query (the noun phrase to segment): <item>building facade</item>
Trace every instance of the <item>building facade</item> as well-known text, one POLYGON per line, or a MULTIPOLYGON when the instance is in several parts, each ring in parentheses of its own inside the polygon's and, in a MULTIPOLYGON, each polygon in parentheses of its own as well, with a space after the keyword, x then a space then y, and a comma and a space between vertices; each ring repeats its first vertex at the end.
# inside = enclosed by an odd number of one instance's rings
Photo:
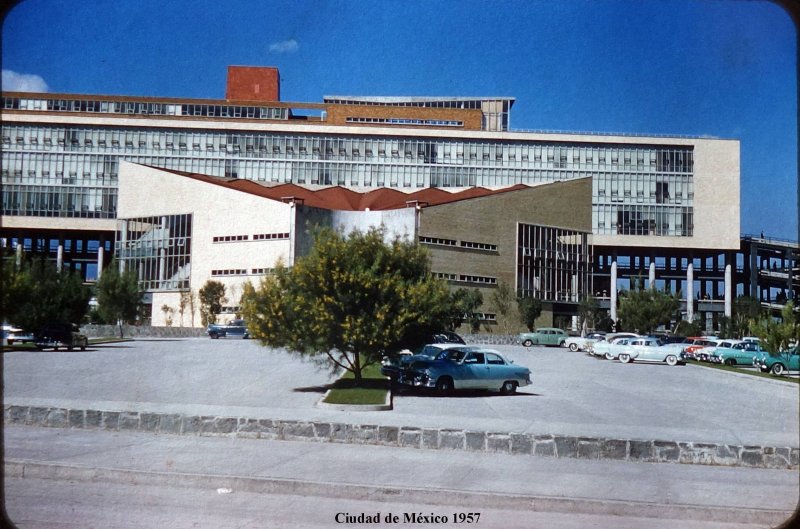
MULTIPOLYGON (((736 254, 739 250, 739 141, 726 139, 514 131, 510 126, 514 98, 326 96, 321 104, 280 102, 279 75, 274 68, 230 67, 226 100, 209 100, 56 94, 2 93, 2 236, 8 246, 17 245, 47 253, 60 246, 64 265, 81 270, 87 280, 94 280, 104 262, 83 263, 86 258, 65 250, 66 241, 77 240, 76 233, 92 233, 92 245, 105 248, 102 259, 108 261, 118 218, 120 165, 125 161, 176 171, 254 181, 269 185, 294 184, 316 188, 339 186, 361 192, 385 187, 406 192, 431 188, 458 190, 590 179, 594 292, 614 310, 616 293, 637 276, 690 298, 697 293, 715 296, 723 313, 737 287, 736 254), (711 273, 698 277, 693 271, 712 261, 711 273)), ((518 292, 530 289, 514 280, 518 292)), ((687 302, 687 318, 694 310, 687 302)))

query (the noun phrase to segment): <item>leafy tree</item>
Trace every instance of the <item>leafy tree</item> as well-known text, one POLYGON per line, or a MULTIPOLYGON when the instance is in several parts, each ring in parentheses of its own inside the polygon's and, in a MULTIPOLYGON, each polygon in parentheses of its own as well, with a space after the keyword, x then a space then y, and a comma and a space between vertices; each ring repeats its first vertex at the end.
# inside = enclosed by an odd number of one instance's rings
POLYGON ((500 282, 496 290, 492 293, 491 297, 492 303, 500 316, 502 317, 504 331, 505 335, 509 333, 509 325, 508 316, 512 308, 513 297, 511 288, 507 282, 500 282))
POLYGON ((543 308, 541 300, 531 297, 519 297, 517 301, 521 321, 529 331, 533 331, 535 327, 535 321, 541 314, 543 308))
POLYGON ((280 263, 273 275, 263 279, 257 288, 246 283, 242 301, 243 315, 247 319, 252 335, 265 345, 286 348, 294 354, 310 357, 329 365, 333 371, 339 368, 352 372, 357 384, 361 384, 363 368, 400 349, 409 329, 444 329, 451 314, 450 295, 446 283, 430 275, 428 255, 423 247, 397 238, 390 243, 384 242, 384 229, 373 229, 366 232, 352 232, 348 237, 330 228, 321 228, 314 235, 314 243, 308 255, 298 258, 290 270, 280 263))
POLYGON ((200 290, 198 295, 200 304, 201 323, 203 327, 216 322, 216 317, 222 310, 222 306, 228 300, 225 296, 226 290, 225 286, 220 282, 212 280, 208 280, 200 290))
POLYGON ((658 326, 663 324, 669 326, 671 320, 680 307, 680 302, 677 297, 651 288, 645 289, 643 288, 622 293, 617 314, 624 323, 628 329, 643 333, 652 333, 658 326))
POLYGON ((760 303, 756 298, 749 296, 739 296, 734 299, 732 308, 731 329, 732 334, 739 338, 749 334, 751 322, 758 320, 763 312, 760 303))
POLYGON ((174 313, 175 312, 174 308, 166 304, 161 305, 161 310, 164 315, 165 319, 165 325, 168 327, 172 326, 174 313))
POLYGON ((124 337, 123 323, 132 323, 137 317, 143 294, 139 286, 136 272, 130 269, 120 272, 117 262, 113 259, 109 266, 104 269, 96 285, 98 305, 98 309, 102 317, 109 322, 117 322, 119 328, 120 338, 124 337))
POLYGON ((472 289, 460 288, 453 290, 450 294, 450 305, 451 309, 449 326, 450 330, 455 330, 464 323, 468 323, 473 333, 479 331, 480 319, 476 313, 483 303, 483 294, 477 289, 472 289))
POLYGON ((790 343, 800 340, 800 319, 792 301, 790 301, 781 309, 781 317, 777 319, 768 314, 763 314, 759 319, 752 322, 750 328, 750 332, 754 335, 759 337, 762 345, 767 351, 776 352, 784 350, 788 348, 790 343))
POLYGON ((578 314, 581 329, 583 326, 584 321, 589 329, 598 329, 603 316, 607 312, 600 308, 598 300, 592 296, 588 296, 579 303, 578 308, 578 314))
POLYGON ((2 276, 4 318, 25 329, 36 330, 48 323, 81 323, 89 311, 90 288, 84 285, 78 274, 65 269, 58 271, 53 263, 42 256, 29 260, 24 260, 19 269, 9 261, 4 262, 2 276))
POLYGON ((699 336, 705 333, 700 324, 699 318, 692 321, 682 320, 678 322, 673 333, 678 336, 699 336))
POLYGON ((196 306, 196 295, 192 289, 180 291, 179 312, 181 320, 181 326, 183 326, 183 316, 186 310, 189 309, 191 326, 194 327, 196 306))

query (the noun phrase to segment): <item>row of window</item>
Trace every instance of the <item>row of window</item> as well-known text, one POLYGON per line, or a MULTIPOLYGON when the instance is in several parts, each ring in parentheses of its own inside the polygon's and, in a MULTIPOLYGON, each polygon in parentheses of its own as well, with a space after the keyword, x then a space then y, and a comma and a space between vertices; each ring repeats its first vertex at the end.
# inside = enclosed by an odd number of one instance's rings
POLYGON ((453 282, 466 283, 471 283, 485 285, 497 285, 497 278, 495 277, 461 274, 441 272, 433 272, 433 276, 438 278, 453 282))
POLYGON ((115 101, 72 99, 2 97, 2 108, 8 110, 25 110, 63 112, 102 113, 170 116, 185 116, 208 117, 266 119, 275 119, 284 120, 288 119, 288 109, 277 107, 259 107, 253 106, 174 103, 131 101, 115 101))
POLYGON ((402 125, 425 126, 463 127, 463 121, 453 120, 420 119, 404 118, 392 118, 370 117, 346 117, 346 123, 353 123, 379 124, 390 125, 402 125))
POLYGON ((497 245, 486 243, 467 241, 459 241, 452 239, 438 238, 434 237, 420 236, 418 240, 420 243, 439 246, 458 247, 469 249, 497 252, 497 245))
POLYGON ((3 149, 15 148, 48 151, 55 149, 68 151, 116 153, 124 148, 126 153, 155 153, 159 152, 182 153, 213 152, 247 157, 340 160, 383 158, 402 159, 429 164, 516 166, 523 168, 588 170, 593 169, 618 169, 652 172, 691 173, 693 169, 693 151, 689 148, 629 147, 582 144, 556 145, 526 141, 509 142, 480 140, 403 138, 358 136, 352 137, 313 135, 292 135, 284 133, 262 133, 242 134, 166 129, 136 129, 3 125, 2 130, 3 149))
MULTIPOLYGON (((290 234, 286 231, 281 233, 268 233, 254 234, 252 239, 253 241, 272 240, 284 240, 289 238, 290 234)), ((227 235, 225 236, 215 236, 211 239, 213 243, 230 242, 246 241, 250 240, 250 235, 227 235)))
POLYGON ((266 275, 274 273, 275 269, 273 268, 251 268, 249 275, 247 269, 215 269, 211 271, 211 275, 216 277, 223 276, 235 276, 258 275, 266 275))

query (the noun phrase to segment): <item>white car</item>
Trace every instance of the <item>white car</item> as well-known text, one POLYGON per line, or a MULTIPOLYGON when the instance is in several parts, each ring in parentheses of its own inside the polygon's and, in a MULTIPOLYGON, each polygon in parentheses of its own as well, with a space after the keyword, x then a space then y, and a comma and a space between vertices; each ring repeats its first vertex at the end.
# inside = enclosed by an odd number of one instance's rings
POLYGON ((628 346, 630 340, 635 339, 630 337, 618 337, 612 339, 610 342, 606 340, 592 344, 588 352, 595 356, 603 357, 609 360, 614 360, 618 358, 620 353, 628 346))
POLYGON ((652 362, 665 363, 668 365, 673 366, 684 362, 675 348, 661 345, 661 342, 654 338, 645 338, 631 339, 627 346, 619 355, 619 360, 621 363, 642 362, 652 362))
POLYGON ((571 351, 586 350, 592 345, 597 342, 605 339, 605 335, 600 333, 591 333, 584 337, 568 337, 564 343, 564 346, 569 348, 571 351))

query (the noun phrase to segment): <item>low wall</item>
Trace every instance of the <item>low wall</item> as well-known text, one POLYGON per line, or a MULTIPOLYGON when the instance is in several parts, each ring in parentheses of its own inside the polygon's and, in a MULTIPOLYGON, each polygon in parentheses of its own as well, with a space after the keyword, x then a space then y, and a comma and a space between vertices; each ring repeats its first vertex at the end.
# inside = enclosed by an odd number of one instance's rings
POLYGON ((797 470, 800 466, 800 448, 793 447, 750 446, 658 440, 623 439, 464 430, 457 429, 386 426, 317 421, 278 420, 223 416, 200 416, 143 412, 72 409, 9 405, 4 408, 4 424, 65 428, 137 431, 181 435, 230 436, 259 439, 349 443, 437 450, 457 450, 502 453, 524 456, 663 463, 678 463, 797 470))
MULTIPOLYGON (((206 335, 204 328, 181 327, 162 327, 123 325, 123 333, 124 337, 153 337, 164 338, 197 337, 206 335)), ((118 337, 120 333, 118 325, 105 325, 89 324, 81 327, 81 332, 91 338, 106 337, 118 337)))

